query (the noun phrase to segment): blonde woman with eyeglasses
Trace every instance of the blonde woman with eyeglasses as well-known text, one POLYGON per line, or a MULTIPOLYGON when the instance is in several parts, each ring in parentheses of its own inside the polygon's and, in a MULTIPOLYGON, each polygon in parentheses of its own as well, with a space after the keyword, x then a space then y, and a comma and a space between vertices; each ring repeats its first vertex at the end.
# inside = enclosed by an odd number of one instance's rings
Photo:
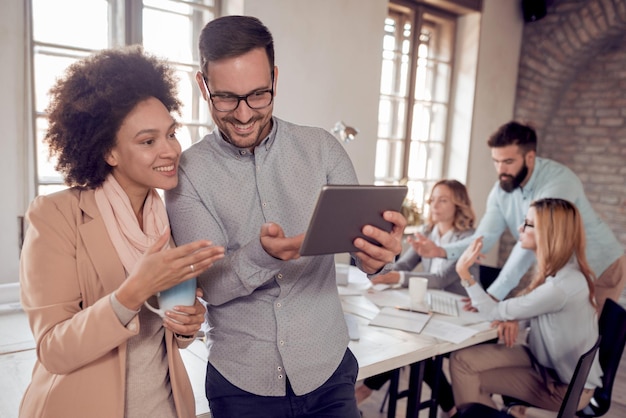
MULTIPOLYGON (((491 394, 508 395, 544 409, 558 411, 565 395, 579 357, 590 348, 598 338, 598 322, 592 272, 585 257, 585 234, 580 212, 571 202, 562 199, 546 198, 532 202, 523 223, 519 227, 521 247, 535 253, 537 260, 537 271, 530 284, 520 296, 499 302, 495 301, 478 285, 469 272, 469 267, 481 258, 482 238, 475 240, 457 262, 457 272, 465 284, 473 305, 499 328, 499 335, 503 343, 474 346, 454 353, 451 357, 450 368, 453 390, 457 406, 475 402, 495 407, 491 394), (531 322, 527 342, 515 345, 518 326, 502 326, 505 321, 531 322)), ((588 404, 595 388, 601 385, 601 370, 597 357, 588 376, 578 409, 588 404)))

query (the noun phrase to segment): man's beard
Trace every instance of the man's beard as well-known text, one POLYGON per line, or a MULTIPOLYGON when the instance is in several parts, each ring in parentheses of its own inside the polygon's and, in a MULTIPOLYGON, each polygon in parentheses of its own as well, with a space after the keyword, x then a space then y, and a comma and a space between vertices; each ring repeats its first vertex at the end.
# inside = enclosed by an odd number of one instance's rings
POLYGON ((528 168, 524 160, 524 164, 520 171, 514 176, 509 175, 505 174, 500 175, 500 186, 505 192, 510 193, 520 186, 525 179, 528 174, 528 168))

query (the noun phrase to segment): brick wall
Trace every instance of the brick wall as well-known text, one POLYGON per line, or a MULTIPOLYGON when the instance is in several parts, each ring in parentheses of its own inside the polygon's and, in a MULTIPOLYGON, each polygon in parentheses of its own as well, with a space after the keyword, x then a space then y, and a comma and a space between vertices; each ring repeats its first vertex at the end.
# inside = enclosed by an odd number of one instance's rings
MULTIPOLYGON (((537 130, 539 142, 538 154, 565 164, 578 175, 595 210, 610 226, 622 244, 626 249, 626 0, 554 0, 545 18, 525 25, 520 62, 515 113, 515 119, 532 124, 537 130)), ((508 233, 502 239, 499 259, 503 264, 514 242, 508 233)))

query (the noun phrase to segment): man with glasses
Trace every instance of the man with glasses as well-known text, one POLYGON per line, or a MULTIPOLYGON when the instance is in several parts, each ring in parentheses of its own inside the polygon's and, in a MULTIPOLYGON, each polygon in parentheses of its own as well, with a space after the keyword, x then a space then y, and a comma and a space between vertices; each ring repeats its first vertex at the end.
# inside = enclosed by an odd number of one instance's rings
MULTIPOLYGON (((600 313, 606 297, 618 301, 626 280, 626 259, 623 248, 606 223, 596 214, 586 196, 580 179, 567 167, 557 162, 536 156, 537 140, 536 133, 531 127, 515 122, 509 122, 500 127, 487 141, 499 179, 489 194, 486 211, 474 235, 466 239, 440 247, 424 237, 420 237, 418 253, 424 257, 440 257, 457 260, 466 247, 477 237, 483 236, 483 248, 485 252, 491 248, 507 227, 515 238, 519 238, 518 227, 523 224, 525 228, 534 226, 525 221, 524 217, 531 203, 541 198, 559 198, 567 200, 576 205, 583 219, 586 236, 586 254, 589 264, 597 278, 595 282, 596 298, 600 313)), ((534 252, 522 249, 518 240, 497 278, 486 291, 497 300, 503 300, 517 284, 535 261, 534 252)))
MULTIPOLYGON (((278 73, 274 60, 273 39, 267 28, 255 17, 227 16, 209 22, 200 35, 201 70, 195 78, 210 110, 217 129, 182 154, 178 187, 165 195, 175 241, 179 245, 201 236, 227 248, 225 258, 197 278, 206 299, 211 342, 206 375, 206 394, 213 417, 326 417, 359 418, 353 389, 359 367, 348 347, 348 333, 337 291, 333 255, 300 257, 299 251, 321 187, 326 184, 357 184, 356 174, 347 154, 339 142, 324 129, 298 126, 272 116, 278 73)), ((407 221, 397 212, 385 212, 384 218, 395 225, 390 234, 368 224, 362 232, 380 243, 380 248, 358 237, 354 243, 360 251, 353 254, 358 267, 370 275, 379 272, 400 253, 402 234, 407 221)))

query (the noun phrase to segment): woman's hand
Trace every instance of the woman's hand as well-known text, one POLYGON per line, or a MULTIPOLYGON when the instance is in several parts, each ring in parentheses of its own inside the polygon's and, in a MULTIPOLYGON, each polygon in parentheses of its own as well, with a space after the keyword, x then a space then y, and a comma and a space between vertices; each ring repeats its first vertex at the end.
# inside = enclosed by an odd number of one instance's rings
POLYGON ((199 287, 196 291, 196 300, 193 306, 177 306, 171 311, 166 311, 164 321, 163 320, 164 327, 170 330, 176 334, 191 337, 195 337, 204 322, 206 309, 202 303, 198 300, 204 295, 202 291, 199 287))
POLYGON ((119 302, 130 309, 136 310, 151 296, 159 292, 198 275, 210 268, 215 262, 224 257, 224 248, 219 246, 213 246, 209 240, 200 240, 173 248, 165 248, 170 238, 170 232, 169 227, 164 234, 154 243, 138 261, 128 277, 116 291, 116 296, 119 302))
POLYGON ((430 239, 426 236, 419 233, 415 233, 414 236, 409 236, 406 241, 412 246, 413 250, 423 258, 446 258, 447 254, 445 250, 441 247, 436 244, 430 239))
POLYGON ((512 347, 515 343, 519 334, 519 322, 515 320, 509 321, 493 321, 491 325, 493 327, 498 327, 498 336, 500 340, 504 343, 506 347, 512 347))
POLYGON ((400 273, 396 271, 392 271, 385 274, 379 275, 373 278, 371 281, 374 284, 395 284, 399 283, 400 275, 400 273))
POLYGON ((457 261, 456 266, 456 271, 460 278, 466 280, 470 278, 471 276, 469 269, 472 265, 476 263, 480 263, 485 256, 481 252, 483 245, 483 237, 477 237, 466 249, 457 261))

